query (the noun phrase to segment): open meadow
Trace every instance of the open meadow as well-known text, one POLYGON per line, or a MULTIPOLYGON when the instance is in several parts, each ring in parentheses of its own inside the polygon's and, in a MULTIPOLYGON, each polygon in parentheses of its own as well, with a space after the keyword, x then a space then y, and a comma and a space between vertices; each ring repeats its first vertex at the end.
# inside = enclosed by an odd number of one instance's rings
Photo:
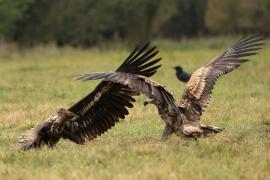
MULTIPOLYGON (((144 94, 138 97, 134 108, 130 110, 130 114, 126 119, 121 121, 113 128, 95 140, 84 145, 77 145, 71 142, 62 140, 53 148, 43 147, 45 148, 23 152, 18 152, 18 138, 24 131, 35 126, 44 119, 48 117, 61 107, 67 108, 91 91, 99 81, 87 82, 74 81, 73 75, 93 71, 115 70, 128 55, 133 47, 123 48, 116 46, 87 49, 76 49, 68 47, 59 49, 53 46, 38 46, 31 49, 17 50, 11 47, 0 46, 0 179, 270 179, 270 45, 269 40, 264 49, 257 55, 250 58, 250 62, 243 64, 240 68, 218 80, 214 90, 211 103, 202 117, 202 123, 215 125, 226 128, 223 133, 200 139, 196 141, 181 139, 174 135, 165 142, 160 141, 164 125, 154 106, 143 107, 144 94)), ((176 79, 173 66, 180 65, 189 72, 192 72, 220 53, 238 38, 229 38, 205 38, 179 42, 161 41, 153 42, 161 52, 157 55, 164 59, 160 62, 164 64, 152 78, 167 87, 179 100, 186 85, 176 79)))

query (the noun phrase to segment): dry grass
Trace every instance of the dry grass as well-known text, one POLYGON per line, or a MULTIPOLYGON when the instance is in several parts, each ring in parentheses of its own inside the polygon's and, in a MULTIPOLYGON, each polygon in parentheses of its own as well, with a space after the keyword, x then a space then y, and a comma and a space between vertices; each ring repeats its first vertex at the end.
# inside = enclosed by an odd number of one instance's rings
MULTIPOLYGON (((143 96, 138 97, 134 108, 130 110, 130 116, 125 120, 119 123, 111 130, 97 139, 85 145, 80 146, 67 141, 61 141, 54 149, 46 148, 21 153, 17 151, 17 137, 24 131, 34 126, 43 119, 47 117, 60 107, 68 107, 95 87, 97 82, 84 83, 72 81, 71 75, 78 74, 84 72, 102 70, 114 70, 128 54, 128 50, 77 50, 69 48, 60 49, 39 47, 30 50, 6 52, 0 57, 0 120, 0 179, 181 179, 265 179, 270 178, 270 90, 270 61, 270 46, 267 46, 259 55, 252 57, 252 61, 242 66, 234 72, 220 79, 215 88, 211 104, 204 114, 202 119, 204 123, 214 124, 226 128, 225 133, 207 138, 201 139, 197 142, 186 140, 173 136, 166 142, 160 141, 163 125, 154 107, 142 107, 143 96)), ((159 42, 163 66, 153 79, 165 85, 179 99, 184 88, 183 84, 177 81, 172 70, 173 66, 179 64, 189 71, 193 71, 208 61, 222 51, 223 40, 219 39, 210 43, 206 40, 200 40, 201 44, 207 46, 200 48, 193 42, 186 42, 187 44, 178 44, 166 42, 159 42)), ((227 45, 232 41, 228 40, 224 42, 227 45)))

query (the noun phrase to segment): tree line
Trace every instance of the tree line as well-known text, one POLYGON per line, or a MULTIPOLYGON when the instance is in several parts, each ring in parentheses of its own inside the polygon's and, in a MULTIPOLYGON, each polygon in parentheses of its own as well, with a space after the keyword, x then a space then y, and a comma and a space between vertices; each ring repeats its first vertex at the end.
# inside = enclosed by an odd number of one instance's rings
POLYGON ((0 39, 3 41, 13 41, 23 45, 33 45, 39 43, 44 43, 55 42, 60 46, 67 45, 88 47, 104 41, 124 41, 136 43, 139 41, 144 41, 148 39, 157 38, 179 39, 183 37, 191 37, 200 35, 215 34, 257 33, 269 34, 270 30, 270 0, 228 0, 224 1, 216 0, 53 0, 0 0, 0 39))

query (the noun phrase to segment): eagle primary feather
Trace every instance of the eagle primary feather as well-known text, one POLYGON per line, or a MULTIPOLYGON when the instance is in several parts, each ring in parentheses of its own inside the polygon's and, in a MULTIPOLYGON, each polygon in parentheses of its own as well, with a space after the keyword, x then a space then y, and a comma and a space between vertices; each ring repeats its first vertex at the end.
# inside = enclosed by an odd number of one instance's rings
POLYGON ((236 42, 233 46, 220 55, 215 58, 211 61, 194 72, 187 84, 187 86, 179 103, 176 102, 171 93, 170 93, 162 86, 146 77, 139 75, 129 73, 115 72, 105 73, 101 76, 97 73, 90 73, 86 76, 81 77, 83 80, 104 79, 103 82, 109 82, 118 83, 127 87, 141 92, 148 96, 149 99, 145 102, 155 104, 161 117, 164 121, 166 125, 163 134, 162 138, 166 139, 170 134, 174 133, 180 136, 191 137, 195 138, 202 135, 207 135, 211 133, 217 133, 222 131, 223 129, 218 127, 196 123, 200 118, 204 110, 210 101, 212 90, 217 79, 222 75, 230 72, 241 65, 240 64, 249 61, 241 58, 245 57, 255 55, 257 50, 261 49, 263 37, 257 36, 245 37, 236 42))

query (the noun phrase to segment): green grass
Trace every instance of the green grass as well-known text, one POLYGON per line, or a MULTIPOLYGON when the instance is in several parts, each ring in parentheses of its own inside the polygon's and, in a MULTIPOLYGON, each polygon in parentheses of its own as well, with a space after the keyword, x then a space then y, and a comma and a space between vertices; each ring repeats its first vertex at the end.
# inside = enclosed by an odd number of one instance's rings
MULTIPOLYGON (((212 100, 202 118, 202 122, 223 127, 226 129, 223 133, 196 141, 185 140, 173 135, 167 142, 161 142, 160 139, 164 125, 153 106, 144 107, 142 103, 144 96, 138 97, 134 108, 130 110, 130 115, 106 133, 97 139, 82 146, 63 140, 54 148, 45 148, 23 152, 17 150, 18 137, 26 130, 32 127, 55 112, 60 107, 68 107, 92 90, 98 82, 91 82, 83 83, 72 80, 72 75, 92 71, 113 70, 117 68, 130 51, 126 48, 107 48, 83 50, 68 48, 58 49, 54 47, 39 47, 19 51, 12 48, 0 49, 0 179, 265 179, 270 178, 270 89, 270 46, 268 45, 259 55, 252 57, 252 61, 243 65, 235 71, 218 80, 214 90, 212 100)), ((153 78, 153 79, 164 85, 179 99, 185 86, 176 79, 172 67, 179 64, 189 71, 193 71, 221 52, 225 46, 233 42, 234 38, 220 39, 199 39, 197 45, 195 40, 178 42, 156 41, 160 47, 163 66, 153 78)))

